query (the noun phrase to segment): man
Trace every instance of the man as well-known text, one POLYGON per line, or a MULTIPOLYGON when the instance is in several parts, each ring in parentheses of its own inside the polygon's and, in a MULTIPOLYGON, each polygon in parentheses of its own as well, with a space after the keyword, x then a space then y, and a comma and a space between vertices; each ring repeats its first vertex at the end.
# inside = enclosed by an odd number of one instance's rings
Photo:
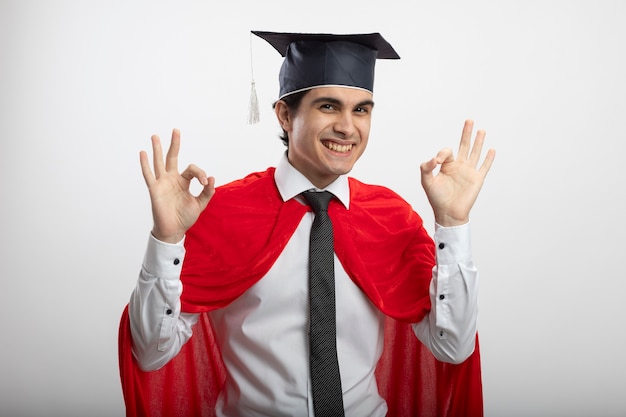
POLYGON ((349 35, 291 34, 253 32, 271 43, 285 58, 280 74, 280 93, 274 109, 288 148, 276 167, 215 189, 214 180, 193 164, 178 174, 179 131, 175 130, 164 162, 159 137, 152 137, 154 173, 145 152, 139 158, 151 198, 154 224, 140 275, 120 328, 120 366, 128 415, 312 416, 482 415, 479 354, 476 342, 478 280, 470 257, 469 214, 496 153, 491 149, 479 167, 484 131, 478 131, 472 147, 473 122, 465 122, 457 157, 447 148, 421 165, 422 183, 437 220, 434 242, 427 234, 418 215, 398 195, 383 187, 364 184, 347 176, 367 146, 373 107, 374 64, 377 58, 399 58, 393 49, 379 34, 349 35), (323 238, 312 237, 323 218, 332 221, 331 264, 320 268, 316 255, 308 253, 323 238), (330 356, 320 360, 326 365, 321 377, 312 361, 327 353, 318 353, 317 316, 321 309, 323 328, 331 330, 330 356), (326 278, 326 295, 313 297, 317 270, 326 278), (205 187, 197 197, 189 193, 189 183, 195 178, 205 187), (328 195, 328 207, 318 207, 320 195, 328 195))

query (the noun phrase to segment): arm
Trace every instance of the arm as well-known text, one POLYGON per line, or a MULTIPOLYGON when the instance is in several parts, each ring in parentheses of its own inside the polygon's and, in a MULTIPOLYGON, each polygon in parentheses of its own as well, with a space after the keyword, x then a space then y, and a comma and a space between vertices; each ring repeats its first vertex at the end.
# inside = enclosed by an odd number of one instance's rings
POLYGON ((469 215, 495 157, 495 151, 491 148, 487 153, 482 165, 478 166, 484 141, 485 132, 481 130, 477 132, 473 147, 471 141, 473 123, 470 119, 464 125, 456 160, 450 149, 443 149, 431 160, 421 164, 422 184, 433 210, 437 227, 435 234, 435 242, 437 254, 437 264, 433 271, 430 293, 432 307, 428 316, 420 323, 414 325, 414 330, 419 339, 442 361, 456 363, 462 362, 473 352, 477 327, 478 303, 478 272, 472 262, 469 229, 469 215), (436 176, 433 171, 439 166, 440 170, 436 176))
POLYGON ((437 264, 433 269, 433 275, 430 287, 431 309, 428 315, 420 322, 413 325, 413 330, 420 341, 429 348, 436 358, 442 361, 452 363, 460 363, 469 357, 474 349, 477 327, 478 305, 478 271, 473 265, 471 257, 470 238, 470 224, 445 228, 438 226, 434 236, 437 253, 437 264))
POLYGON ((164 161, 159 136, 152 136, 154 173, 151 171, 146 151, 140 152, 140 162, 143 176, 149 191, 153 217, 153 229, 137 284, 129 303, 129 312, 133 345, 133 352, 141 368, 146 370, 159 368, 176 355, 182 346, 191 336, 191 327, 197 320, 197 316, 180 313, 180 295, 182 291, 182 285, 179 279, 185 253, 182 241, 186 232, 195 222, 214 194, 214 180, 194 165, 189 165, 182 173, 178 173, 178 155, 180 147, 180 134, 178 130, 173 130, 170 146, 164 161), (205 187, 197 197, 189 192, 190 183, 195 177, 205 187))
POLYGON ((199 317, 195 314, 181 313, 180 304, 180 295, 182 291, 182 284, 179 278, 185 252, 182 242, 175 244, 169 244, 161 242, 150 236, 146 253, 136 286, 131 296, 129 304, 129 315, 132 339, 132 351, 141 369, 145 371, 154 370, 163 366, 178 353, 183 345, 188 341, 192 334, 192 327, 197 321, 199 317))

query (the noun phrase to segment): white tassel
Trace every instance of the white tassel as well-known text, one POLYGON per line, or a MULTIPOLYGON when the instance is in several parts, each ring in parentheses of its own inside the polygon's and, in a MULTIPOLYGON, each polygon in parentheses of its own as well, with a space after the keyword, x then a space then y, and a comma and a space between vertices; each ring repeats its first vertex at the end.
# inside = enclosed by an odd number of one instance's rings
POLYGON ((248 124, 252 125, 258 123, 260 119, 259 112, 259 108, 257 95, 254 80, 252 80, 251 85, 251 90, 249 108, 248 124))
POLYGON ((260 119, 258 101, 257 94, 255 86, 253 65, 252 42, 252 33, 250 33, 250 55, 251 77, 251 90, 249 106, 248 124, 252 125, 258 123, 260 119))

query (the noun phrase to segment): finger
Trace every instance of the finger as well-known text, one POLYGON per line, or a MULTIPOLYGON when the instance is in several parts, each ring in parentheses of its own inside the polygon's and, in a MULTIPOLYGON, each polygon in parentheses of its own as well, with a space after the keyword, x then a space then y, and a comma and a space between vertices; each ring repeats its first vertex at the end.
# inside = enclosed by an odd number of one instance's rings
POLYGON ((436 158, 432 158, 431 160, 424 162, 420 165, 420 169, 423 175, 424 174, 434 171, 437 165, 436 158))
POLYGON ((171 139, 170 146, 167 153, 166 157, 165 170, 178 172, 178 156, 180 148, 180 131, 177 129, 173 129, 171 139))
POLYGON ((471 146, 471 138, 474 124, 473 120, 469 119, 465 121, 463 129, 459 146, 458 155, 458 159, 463 160, 467 159, 471 146))
POLYGON ((197 166, 191 163, 181 174, 181 176, 188 181, 190 181, 194 178, 197 178, 200 183, 204 186, 208 185, 208 178, 206 173, 201 169, 197 166))
POLYGON ((427 188, 429 184, 433 181, 434 176, 433 171, 437 166, 437 162, 435 157, 430 160, 425 162, 420 165, 421 177, 421 182, 423 187, 427 188))
POLYGON ((159 136, 153 135, 151 138, 152 143, 153 155, 153 161, 155 177, 157 178, 164 173, 165 168, 163 162, 163 156, 161 144, 159 136))
POLYGON ((147 153, 144 151, 140 151, 140 163, 143 176, 147 186, 149 187, 154 182, 155 178, 153 173, 151 170, 149 162, 147 153))
POLYGON ((484 178, 487 174, 491 167, 495 159, 496 153, 495 149, 489 149, 486 156, 484 161, 479 170, 483 177, 484 178))
POLYGON ((481 155, 485 137, 486 133, 484 130, 478 130, 474 142, 469 158, 469 161, 472 166, 477 166, 481 155))
POLYGON ((435 158, 434 158, 437 164, 442 164, 455 161, 454 160, 454 156, 453 152, 451 148, 442 148, 437 154, 435 158))
POLYGON ((439 165, 448 162, 453 162, 454 158, 452 150, 449 148, 444 148, 438 152, 436 156, 430 160, 421 164, 420 167, 421 172, 422 184, 425 185, 431 182, 434 176, 433 172, 437 167, 439 165))
POLYGON ((197 197, 197 198, 203 210, 211 199, 215 192, 215 181, 214 177, 207 177, 207 183, 204 187, 202 191, 197 197))

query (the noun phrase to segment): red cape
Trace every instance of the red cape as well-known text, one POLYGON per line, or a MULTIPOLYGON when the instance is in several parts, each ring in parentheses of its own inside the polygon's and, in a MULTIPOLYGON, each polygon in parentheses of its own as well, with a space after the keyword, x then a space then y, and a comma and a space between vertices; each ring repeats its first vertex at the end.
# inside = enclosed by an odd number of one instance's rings
MULTIPOLYGON (((378 388, 388 404, 390 416, 456 416, 481 417, 483 413, 481 374, 478 340, 473 354, 460 365, 440 363, 416 338, 409 323, 419 322, 430 310, 429 286, 435 261, 434 244, 423 227, 421 219, 404 200, 386 188, 364 184, 350 178, 350 211, 335 199, 328 208, 333 223, 336 254, 348 274, 378 308, 388 316, 385 325, 385 348, 377 369, 378 388)), ((228 305, 265 275, 284 248, 308 208, 294 200, 282 201, 274 182, 274 168, 218 188, 203 214, 187 233, 185 260, 181 275, 184 290, 181 299, 183 312, 203 313, 228 305)), ((120 324, 119 355, 122 386, 128 416, 215 416, 214 406, 225 372, 208 317, 202 314, 192 337, 173 360, 159 371, 143 372, 138 369, 131 352, 131 338, 126 308, 120 324)))

